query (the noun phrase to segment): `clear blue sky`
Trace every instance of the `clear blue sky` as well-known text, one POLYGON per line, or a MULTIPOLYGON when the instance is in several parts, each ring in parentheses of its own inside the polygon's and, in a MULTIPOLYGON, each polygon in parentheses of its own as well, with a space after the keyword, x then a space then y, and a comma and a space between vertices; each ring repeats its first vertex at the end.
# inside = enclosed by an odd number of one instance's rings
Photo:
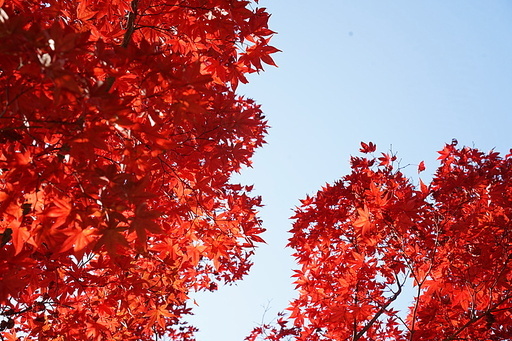
POLYGON ((374 141, 383 152, 392 148, 402 160, 402 165, 411 164, 409 176, 415 177, 417 164, 423 159, 427 167, 423 180, 433 173, 437 164, 437 151, 454 138, 462 145, 474 146, 486 151, 493 148, 506 154, 512 145, 512 2, 508 0, 494 1, 473 0, 427 1, 401 0, 386 1, 334 0, 260 0, 260 6, 267 7, 272 16, 270 23, 272 29, 278 32, 272 43, 284 52, 274 56, 279 68, 270 68, 264 73, 250 78, 251 84, 239 90, 261 103, 271 126, 266 145, 255 155, 253 168, 233 180, 255 185, 255 193, 262 195, 265 206, 260 213, 268 232, 263 236, 269 244, 258 248, 251 274, 235 286, 221 288, 218 292, 195 295, 199 305, 190 321, 201 329, 197 341, 242 341, 263 318, 268 323, 294 296, 291 276, 294 261, 285 247, 291 223, 292 210, 306 194, 313 194, 327 182, 331 183, 349 171, 349 155, 358 153, 359 141, 374 141))

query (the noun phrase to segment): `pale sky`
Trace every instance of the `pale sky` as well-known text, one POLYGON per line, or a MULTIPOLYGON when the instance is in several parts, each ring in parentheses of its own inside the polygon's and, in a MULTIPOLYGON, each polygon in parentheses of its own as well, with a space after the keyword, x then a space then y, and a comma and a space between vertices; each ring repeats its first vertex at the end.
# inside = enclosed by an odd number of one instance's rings
POLYGON ((283 51, 274 57, 280 68, 267 67, 267 72, 250 77, 250 84, 239 91, 260 103, 271 126, 266 145, 257 152, 252 169, 245 170, 235 181, 255 185, 255 193, 262 196, 265 205, 260 214, 268 231, 263 236, 268 244, 258 248, 251 274, 244 280, 231 287, 223 287, 217 292, 194 296, 199 305, 190 321, 202 330, 197 335, 197 341, 241 341, 263 320, 269 323, 294 297, 291 275, 295 264, 286 245, 294 207, 308 194, 313 195, 327 182, 331 183, 349 172, 349 157, 358 153, 360 141, 373 141, 381 151, 394 150, 402 161, 402 165, 412 164, 407 174, 417 182, 416 165, 424 159, 427 169, 421 176, 425 181, 435 171, 437 152, 455 137, 461 145, 473 146, 486 151, 493 149, 506 154, 512 146, 512 2, 507 0, 474 0, 426 1, 404 0, 383 1, 337 0, 260 0, 259 6, 266 7, 271 14, 270 28, 278 32, 272 44, 283 51))

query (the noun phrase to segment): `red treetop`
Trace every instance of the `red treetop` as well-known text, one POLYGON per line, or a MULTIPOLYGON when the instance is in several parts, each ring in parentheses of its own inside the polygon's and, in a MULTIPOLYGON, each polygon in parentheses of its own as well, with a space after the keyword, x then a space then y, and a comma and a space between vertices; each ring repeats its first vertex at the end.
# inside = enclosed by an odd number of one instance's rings
MULTIPOLYGON (((351 159, 352 172, 333 185, 328 185, 304 203, 296 212, 290 243, 300 267, 294 276, 299 294, 289 308, 292 327, 281 317, 278 326, 264 326, 255 329, 247 340, 255 340, 259 337, 269 340, 280 340, 292 336, 299 341, 357 340, 509 340, 512 333, 512 291, 510 285, 512 277, 512 237, 511 230, 512 208, 512 155, 501 158, 495 151, 487 154, 471 148, 457 148, 454 143, 446 146, 440 153, 441 164, 428 187, 422 181, 417 188, 396 166, 393 155, 351 159), (408 299, 414 296, 408 312, 399 313, 397 300, 404 296, 408 299), (405 287, 414 284, 413 292, 405 287)), ((371 153, 376 149, 363 143, 362 152, 371 153)))
POLYGON ((273 64, 270 54, 278 50, 267 44, 273 32, 267 28, 269 13, 245 0, 166 0, 0 1, 0 130, 0 329, 2 337, 14 341, 16 332, 27 340, 154 340, 155 335, 166 335, 174 340, 191 340, 193 328, 177 325, 190 309, 187 304, 189 291, 214 290, 219 282, 233 282, 247 273, 255 242, 261 242, 259 235, 263 230, 255 214, 261 200, 247 195, 251 188, 229 183, 230 175, 249 163, 255 148, 261 146, 267 125, 258 105, 235 94, 238 82, 247 82, 245 75, 262 69, 262 63, 273 64))

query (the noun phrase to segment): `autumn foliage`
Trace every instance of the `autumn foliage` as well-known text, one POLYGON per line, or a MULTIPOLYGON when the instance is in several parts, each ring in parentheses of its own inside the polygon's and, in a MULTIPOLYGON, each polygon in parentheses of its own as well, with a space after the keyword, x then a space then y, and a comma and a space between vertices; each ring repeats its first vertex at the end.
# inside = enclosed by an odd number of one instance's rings
POLYGON ((216 289, 218 283, 228 283, 244 277, 251 264, 249 258, 263 230, 255 213, 260 199, 249 196, 250 188, 228 182, 232 173, 249 164, 254 150, 262 144, 267 124, 257 104, 234 93, 239 83, 247 83, 246 74, 262 70, 262 63, 275 64, 269 54, 278 51, 269 45, 268 13, 247 0, 122 0, 40 1, 0 0, 0 287, 0 331, 4 340, 15 340, 17 335, 26 340, 151 340, 163 335, 176 340, 192 339, 193 328, 182 324, 182 317, 190 311, 189 292, 216 289))
MULTIPOLYGON (((332 185, 327 185, 314 196, 302 200, 302 206, 296 210, 290 243, 300 267, 294 274, 298 295, 289 308, 290 318, 279 317, 277 325, 259 326, 247 339, 318 341, 344 340, 510 340, 512 333, 512 230, 512 154, 502 157, 493 151, 487 154, 472 148, 458 148, 455 142, 445 146, 439 155, 440 165, 428 186, 421 181, 416 185, 404 175, 395 155, 383 153, 374 157, 376 145, 363 143, 360 151, 370 156, 351 158, 352 172, 332 185), (402 309, 410 303, 409 310, 402 309)), ((423 161, 418 168, 419 173, 425 169, 423 161)))

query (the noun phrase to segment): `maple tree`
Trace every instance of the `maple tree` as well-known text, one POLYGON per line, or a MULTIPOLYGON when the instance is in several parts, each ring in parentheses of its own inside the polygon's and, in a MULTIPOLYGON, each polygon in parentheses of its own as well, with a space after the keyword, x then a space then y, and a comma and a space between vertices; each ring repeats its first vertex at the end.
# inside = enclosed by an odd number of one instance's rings
POLYGON ((262 242, 260 221, 256 215, 261 199, 250 196, 251 187, 230 183, 230 175, 249 163, 255 148, 262 145, 267 126, 258 104, 235 93, 239 82, 247 83, 246 74, 262 71, 262 63, 275 65, 269 54, 279 51, 268 44, 273 32, 268 27, 269 14, 253 2, 241 0, 121 0, 41 1, 0 0, 0 241, 0 333, 3 340, 103 340, 153 340, 165 335, 170 340, 192 340, 194 328, 184 323, 182 317, 190 312, 189 292, 216 289, 218 284, 238 280, 248 272, 255 243, 262 242))
MULTIPOLYGON (((303 199, 301 207, 297 209, 289 243, 300 266, 294 275, 299 297, 290 303, 288 319, 280 315, 276 325, 269 324, 256 328, 246 340, 273 340, 292 339, 304 341, 351 340, 508 340, 512 334, 512 229, 512 152, 504 157, 493 151, 487 154, 473 148, 458 148, 456 141, 440 150, 440 165, 428 186, 420 180, 417 186, 405 176, 395 154, 375 155, 376 145, 363 143, 360 151, 370 156, 351 158, 352 173, 331 185, 327 185, 314 196, 303 199), (411 303, 408 311, 400 312, 400 307, 411 303)), ((419 173, 426 169, 422 161, 417 168, 419 173)))

